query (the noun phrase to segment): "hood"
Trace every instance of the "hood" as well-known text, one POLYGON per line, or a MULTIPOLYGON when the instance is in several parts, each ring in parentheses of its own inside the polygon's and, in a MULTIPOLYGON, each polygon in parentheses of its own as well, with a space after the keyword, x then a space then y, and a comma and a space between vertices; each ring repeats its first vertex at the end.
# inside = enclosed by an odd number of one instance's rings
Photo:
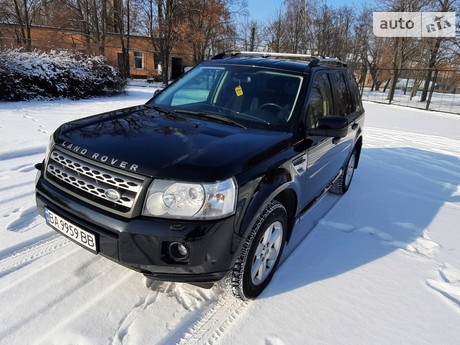
POLYGON ((73 152, 98 162, 121 169, 152 177, 193 181, 213 181, 222 180, 247 170, 288 147, 292 134, 288 133, 246 129, 219 123, 212 120, 164 114, 143 105, 93 116, 62 125, 55 133, 55 140, 57 144, 73 152))

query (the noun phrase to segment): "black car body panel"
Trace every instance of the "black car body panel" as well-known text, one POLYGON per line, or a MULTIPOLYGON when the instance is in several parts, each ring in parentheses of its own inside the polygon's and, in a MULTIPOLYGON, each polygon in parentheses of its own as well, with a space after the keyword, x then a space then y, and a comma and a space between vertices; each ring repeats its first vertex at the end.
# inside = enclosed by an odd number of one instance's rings
MULTIPOLYGON (((314 65, 290 61, 248 57, 210 60, 197 67, 143 105, 92 116, 64 124, 52 135, 53 143, 37 177, 36 194, 38 210, 46 218, 46 208, 73 225, 95 235, 98 253, 154 278, 187 282, 212 282, 222 279, 234 266, 243 245, 259 216, 272 200, 280 202, 287 211, 289 228, 287 239, 298 216, 305 211, 341 177, 351 153, 357 151, 356 169, 361 149, 364 112, 350 71, 342 66, 314 65), (207 216, 205 208, 213 202, 226 201, 230 194, 216 194, 202 205, 198 219, 181 213, 177 216, 165 206, 158 211, 156 199, 149 209, 150 198, 159 198, 169 207, 169 192, 156 192, 156 181, 170 189, 186 182, 192 192, 220 187, 223 182, 234 184, 235 201, 221 216, 207 216), (232 98, 239 102, 238 109, 229 107, 232 98), (328 114, 337 117, 315 122, 328 114), (245 104, 243 98, 250 95, 254 100, 245 104), (328 136, 327 131, 338 136, 328 136)), ((184 196, 191 206, 196 196, 184 196)))
POLYGON ((148 176, 172 179, 199 181, 210 181, 221 180, 246 170, 272 156, 274 152, 281 151, 289 146, 293 134, 280 132, 270 132, 259 130, 247 130, 243 131, 239 128, 195 118, 185 118, 178 116, 166 115, 145 106, 126 109, 110 116, 104 115, 98 121, 78 120, 62 126, 57 132, 56 143, 68 150, 82 155, 90 159, 118 168, 148 176))

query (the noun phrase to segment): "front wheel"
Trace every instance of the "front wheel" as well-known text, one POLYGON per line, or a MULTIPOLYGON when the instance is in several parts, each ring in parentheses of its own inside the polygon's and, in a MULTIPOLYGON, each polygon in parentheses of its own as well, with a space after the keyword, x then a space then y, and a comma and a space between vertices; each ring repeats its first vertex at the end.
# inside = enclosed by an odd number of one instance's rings
POLYGON ((280 259, 285 245, 287 228, 287 212, 283 205, 277 201, 272 201, 264 210, 257 220, 243 246, 234 268, 231 272, 231 283, 234 295, 244 300, 252 299, 258 296, 268 284, 272 278, 280 259))
POLYGON ((356 149, 353 149, 348 161, 341 176, 335 181, 330 190, 332 193, 341 195, 345 194, 348 190, 351 183, 356 165, 356 161, 357 157, 356 149))

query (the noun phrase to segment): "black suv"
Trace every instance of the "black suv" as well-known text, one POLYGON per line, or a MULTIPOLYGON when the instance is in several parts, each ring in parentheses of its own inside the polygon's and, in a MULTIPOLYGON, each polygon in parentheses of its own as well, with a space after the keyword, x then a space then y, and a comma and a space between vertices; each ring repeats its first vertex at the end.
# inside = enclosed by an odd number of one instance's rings
POLYGON ((361 152, 364 111, 353 74, 345 64, 335 59, 323 59, 293 54, 239 52, 219 55, 197 66, 157 94, 144 105, 114 111, 81 119, 64 124, 51 136, 47 155, 43 163, 37 164, 36 198, 39 212, 50 226, 94 253, 98 253, 155 279, 184 282, 205 286, 221 281, 232 288, 236 296, 245 299, 256 297, 271 280, 285 245, 290 238, 296 219, 306 211, 328 190, 342 195, 348 189, 361 152))

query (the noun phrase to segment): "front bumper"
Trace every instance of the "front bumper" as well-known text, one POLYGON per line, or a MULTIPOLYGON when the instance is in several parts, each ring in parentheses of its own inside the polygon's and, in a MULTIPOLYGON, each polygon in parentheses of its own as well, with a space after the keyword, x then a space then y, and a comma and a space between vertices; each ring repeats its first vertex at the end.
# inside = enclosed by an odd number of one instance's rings
POLYGON ((222 220, 206 221, 185 221, 165 220, 140 216, 130 219, 119 217, 84 203, 69 195, 47 182, 39 171, 36 184, 36 201, 39 213, 44 217, 44 209, 48 208, 74 224, 96 235, 97 241, 98 253, 134 270, 138 271, 154 279, 192 283, 199 282, 214 282, 222 279, 233 266, 235 261, 241 239, 234 230, 234 216, 222 220), (171 243, 182 243, 190 250, 186 260, 179 260, 171 254, 171 243))

